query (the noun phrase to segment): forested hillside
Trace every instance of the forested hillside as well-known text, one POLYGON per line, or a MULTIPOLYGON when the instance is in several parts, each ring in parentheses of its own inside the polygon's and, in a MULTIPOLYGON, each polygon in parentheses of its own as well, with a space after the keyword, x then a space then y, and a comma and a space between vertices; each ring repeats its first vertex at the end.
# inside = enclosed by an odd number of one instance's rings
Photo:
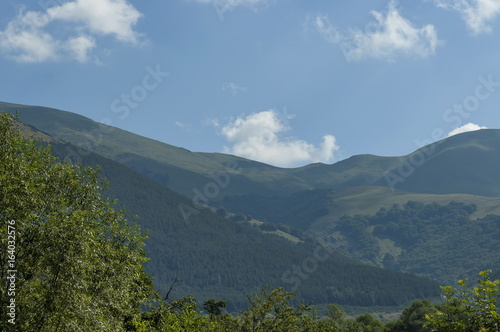
POLYGON ((451 284, 453 280, 473 276, 477 271, 489 268, 500 273, 500 215, 491 215, 478 219, 471 218, 477 207, 461 203, 450 203, 446 205, 435 204, 426 204, 410 201, 402 206, 396 205, 388 209, 382 208, 374 215, 343 216, 329 231, 330 239, 359 258, 386 268, 424 275, 445 284, 451 284))
MULTIPOLYGON (((0 289, 0 330, 5 331, 37 331, 44 332, 67 331, 198 331, 325 332, 334 330, 343 332, 478 331, 497 331, 500 323, 496 304, 500 291, 500 280, 494 280, 489 269, 480 273, 481 278, 471 291, 466 280, 459 281, 460 288, 444 287, 445 303, 434 305, 427 301, 417 301, 403 311, 399 319, 385 324, 368 313, 350 319, 334 302, 363 305, 395 304, 436 294, 435 284, 421 278, 362 265, 339 252, 309 241, 298 246, 282 238, 263 234, 253 227, 223 218, 210 209, 192 206, 199 210, 188 220, 180 218, 179 204, 191 204, 189 200, 119 164, 91 153, 82 155, 81 161, 91 165, 98 161, 105 173, 91 167, 71 164, 71 145, 57 142, 40 133, 34 133, 46 143, 35 143, 22 137, 10 116, 0 115, 0 215, 5 227, 0 228, 0 274, 8 283, 0 289), (326 314, 319 316, 312 305, 295 301, 295 295, 281 287, 264 286, 252 292, 257 283, 269 280, 271 285, 281 273, 281 284, 292 280, 300 298, 329 304, 326 314), (123 193, 122 207, 127 205, 131 212, 143 212, 142 230, 108 198, 114 193, 123 193), (159 287, 159 294, 154 291, 152 282, 161 283, 163 277, 173 274, 185 279, 182 286, 174 282, 166 293, 165 285, 159 287), (245 308, 237 314, 227 314, 225 309, 238 308, 240 293, 244 291, 248 296, 245 308), (145 271, 144 264, 148 259, 144 250, 144 226, 149 228, 151 236, 146 245, 152 279, 145 271), (192 291, 202 296, 202 307, 193 296, 175 296, 181 292, 192 291), (112 184, 107 191, 103 175, 108 175, 112 184), (60 154, 65 160, 54 158, 51 153, 60 154), (53 149, 40 147, 49 142, 53 149), (314 269, 307 263, 316 260, 314 269), (213 295, 229 297, 206 298, 213 295)), ((459 228, 477 207, 463 204, 429 205, 410 202, 404 206, 381 211, 367 222, 373 226, 373 234, 388 238, 404 248, 411 248, 419 242, 418 230, 430 236, 435 229, 428 220, 459 228)), ((339 223, 339 229, 363 242, 368 232, 367 224, 360 215, 355 221, 339 223)), ((500 223, 497 217, 488 217, 483 231, 497 240, 500 223)), ((373 256, 372 251, 366 251, 367 258, 373 256)))
MULTIPOLYGON (((302 268, 303 262, 314 256, 314 251, 320 244, 309 241, 298 245, 277 236, 263 234, 259 229, 243 223, 231 221, 205 208, 197 209, 192 202, 169 189, 115 162, 92 153, 81 158, 85 165, 94 166, 99 164, 102 169, 102 175, 109 179, 109 196, 119 199, 119 204, 132 214, 138 216, 137 222, 150 233, 146 243, 146 250, 151 261, 147 263, 147 269, 153 276, 155 285, 164 295, 176 277, 181 281, 174 294, 180 296, 190 294, 200 299, 225 298, 231 311, 242 307, 246 302, 245 294, 260 289, 265 283, 273 287, 283 286, 287 289, 296 291, 299 298, 317 303, 335 303, 365 306, 402 304, 409 300, 435 295, 437 290, 436 284, 427 280, 363 265, 337 250, 332 251, 327 260, 320 262, 314 273, 300 272, 291 273, 294 266, 302 268), (196 211, 185 221, 179 206, 192 207, 196 211)), ((52 143, 53 153, 62 158, 68 157, 67 151, 76 148, 68 144, 52 143)))

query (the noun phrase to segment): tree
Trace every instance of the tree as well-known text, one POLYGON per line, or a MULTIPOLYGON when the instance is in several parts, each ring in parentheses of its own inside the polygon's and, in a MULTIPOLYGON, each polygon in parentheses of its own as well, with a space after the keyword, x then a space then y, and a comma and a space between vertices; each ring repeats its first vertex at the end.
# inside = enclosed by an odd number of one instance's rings
POLYGON ((253 294, 248 296, 249 304, 249 309, 243 313, 241 320, 241 331, 245 332, 249 331, 256 332, 274 331, 279 332, 299 331, 299 326, 301 326, 301 321, 306 317, 305 313, 313 309, 309 306, 302 303, 296 307, 288 302, 294 297, 294 293, 284 291, 283 287, 279 287, 273 290, 268 293, 266 285, 259 293, 253 294))
POLYGON ((431 315, 437 311, 436 307, 432 303, 427 300, 422 300, 413 302, 410 307, 404 309, 399 319, 386 325, 386 330, 389 332, 429 332, 432 330, 428 327, 424 326, 426 322, 426 315, 431 315))
POLYGON ((491 269, 479 273, 481 279, 477 280, 477 285, 471 288, 467 283, 467 279, 457 281, 460 288, 456 289, 450 286, 443 286, 445 303, 439 307, 437 312, 426 316, 427 321, 426 326, 433 331, 441 332, 442 331, 456 332, 477 331, 483 332, 490 331, 500 331, 500 322, 499 309, 497 305, 500 295, 500 280, 493 280, 491 269))
POLYGON ((204 302, 204 308, 209 314, 211 318, 214 318, 221 315, 222 313, 221 307, 222 308, 226 308, 228 302, 224 301, 219 301, 215 299, 211 299, 204 302))
POLYGON ((365 332, 383 332, 384 330, 384 324, 380 321, 371 315, 369 314, 362 314, 355 319, 355 322, 361 325, 362 331, 365 332))
POLYGON ((5 281, 15 269, 14 292, 9 293, 6 287, 0 287, 1 305, 0 331, 124 331, 124 321, 139 314, 141 304, 149 298, 153 291, 151 279, 145 272, 143 264, 147 259, 143 250, 145 237, 137 226, 129 223, 124 212, 115 210, 111 201, 102 194, 106 184, 99 176, 99 170, 72 165, 68 162, 61 162, 51 155, 49 148, 42 148, 32 141, 22 137, 16 125, 16 120, 9 115, 0 114, 0 223, 0 278, 5 281), (15 320, 9 322, 6 309, 9 302, 15 302, 15 320))

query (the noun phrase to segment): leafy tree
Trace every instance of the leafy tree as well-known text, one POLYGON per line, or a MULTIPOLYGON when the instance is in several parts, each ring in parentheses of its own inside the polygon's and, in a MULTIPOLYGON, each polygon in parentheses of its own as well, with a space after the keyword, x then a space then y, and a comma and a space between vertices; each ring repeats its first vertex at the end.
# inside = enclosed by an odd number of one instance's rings
POLYGON ((386 332, 429 332, 432 330, 428 327, 424 326, 426 322, 426 315, 431 315, 437 311, 436 307, 432 303, 427 300, 422 300, 413 302, 411 306, 404 309, 399 319, 386 325, 386 332))
POLYGON ((104 181, 100 180, 98 170, 59 162, 50 152, 49 148, 41 148, 32 141, 22 137, 11 116, 0 114, 0 121, 0 243, 0 278, 5 281, 9 274, 8 270, 15 270, 15 294, 9 294, 4 283, 0 289, 1 303, 0 331, 124 331, 124 322, 140 313, 140 306, 153 292, 151 280, 144 271, 143 263, 147 260, 143 248, 145 238, 137 226, 129 224, 124 212, 115 210, 112 203, 103 196, 104 181), (11 300, 15 300, 15 321, 9 322, 6 309, 11 300), (15 241, 7 236, 7 230, 15 232, 15 241), (16 242, 7 251, 9 240, 16 242))
POLYGON ((327 314, 326 318, 319 321, 317 331, 325 331, 348 332, 380 332, 384 331, 384 324, 369 314, 364 314, 360 315, 355 319, 348 318, 345 312, 336 304, 330 304, 327 308, 327 314))
POLYGON ((384 324, 370 314, 362 314, 355 319, 356 323, 357 323, 361 326, 363 331, 366 332, 383 332, 384 330, 384 324))
POLYGON ((322 322, 324 327, 332 327, 336 329, 334 330, 343 330, 348 320, 347 317, 346 313, 341 309, 339 305, 335 304, 329 304, 327 308, 327 315, 326 319, 322 322))
POLYGON ((260 332, 271 331, 280 332, 299 331, 300 321, 304 317, 306 312, 312 310, 311 306, 301 303, 296 307, 288 302, 295 296, 290 292, 285 292, 282 287, 277 288, 268 293, 266 285, 259 293, 253 294, 248 296, 249 304, 249 309, 243 313, 241 320, 241 332, 260 332))
POLYGON ((221 308, 225 308, 227 306, 227 302, 225 301, 219 301, 215 299, 211 299, 209 300, 204 302, 204 308, 209 314, 212 318, 219 316, 223 313, 222 312, 221 308))
POLYGON ((485 332, 488 331, 500 331, 500 324, 499 309, 497 305, 500 295, 500 280, 493 280, 490 269, 479 273, 482 278, 478 280, 477 285, 471 288, 467 283, 467 279, 457 281, 460 288, 456 289, 450 286, 443 286, 445 303, 434 313, 426 316, 427 321, 426 325, 433 331, 439 332, 444 331, 456 332, 477 331, 485 332))

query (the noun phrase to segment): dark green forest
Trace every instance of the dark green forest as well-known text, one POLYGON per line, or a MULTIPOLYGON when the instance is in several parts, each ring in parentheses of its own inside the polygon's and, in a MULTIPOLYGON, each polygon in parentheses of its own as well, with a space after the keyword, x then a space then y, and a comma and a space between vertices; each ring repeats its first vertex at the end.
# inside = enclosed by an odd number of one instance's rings
POLYGON ((500 270, 500 215, 491 215, 475 220, 470 216, 477 210, 475 205, 453 202, 445 206, 437 204, 425 204, 411 201, 402 206, 396 205, 389 209, 382 208, 373 216, 365 215, 343 216, 329 232, 340 232, 347 242, 346 249, 358 258, 395 270, 408 272, 426 276, 450 286, 455 280, 472 276, 478 271, 492 268, 497 274, 500 270), (398 255, 392 254, 381 244, 383 240, 390 240, 392 253, 400 251, 398 255))
POLYGON ((328 214, 328 207, 326 203, 328 198, 329 190, 316 189, 294 193, 288 196, 274 196, 271 198, 260 195, 253 194, 234 196, 226 196, 222 204, 228 209, 232 211, 238 211, 249 214, 261 220, 265 220, 275 224, 284 224, 293 226, 302 229, 306 229, 315 220, 327 214, 328 214))
MULTIPOLYGON (((92 153, 81 159, 87 166, 101 165, 102 176, 110 180, 106 194, 119 200, 118 206, 125 208, 131 216, 138 215, 137 221, 149 234, 146 244, 146 252, 151 259, 146 265, 146 269, 154 278, 155 287, 164 294, 175 278, 179 280, 178 293, 189 294, 201 299, 215 297, 227 299, 229 311, 236 311, 246 306, 246 293, 259 290, 265 284, 274 287, 282 286, 297 293, 298 299, 320 303, 334 303, 361 306, 383 305, 390 306, 403 304, 414 299, 438 295, 437 283, 408 274, 397 273, 361 264, 338 249, 330 248, 331 254, 326 261, 320 263, 314 273, 306 273, 302 266, 321 244, 311 241, 296 244, 274 235, 264 234, 260 229, 244 223, 232 221, 222 217, 208 208, 200 209, 186 222, 178 209, 181 204, 194 207, 191 201, 152 180, 142 176, 122 165, 92 153), (289 273, 294 266, 300 267, 302 273, 289 273)), ((52 143, 52 152, 61 158, 68 157, 68 151, 75 151, 75 147, 69 144, 52 143)))
MULTIPOLYGON (((259 228, 233 218, 225 218, 208 207, 195 206, 186 198, 116 163, 89 152, 83 155, 84 165, 70 162, 72 145, 54 142, 48 148, 22 137, 11 116, 0 115, 0 217, 4 226, 0 229, 0 250, 1 276, 6 282, 1 289, 0 330, 8 331, 499 331, 500 322, 497 305, 500 294, 500 280, 495 280, 490 270, 484 270, 475 284, 465 280, 458 281, 459 288, 443 287, 444 301, 439 304, 418 300, 405 309, 398 320, 382 322, 370 313, 350 317, 337 305, 342 304, 365 306, 398 305, 438 294, 437 285, 425 278, 364 265, 327 244, 311 240, 296 244, 278 236, 263 233, 259 228), (187 221, 178 206, 191 204, 194 212, 187 221), (319 313, 314 304, 328 304, 326 312, 319 313)), ((368 243, 373 240, 367 234, 390 240, 409 251, 422 241, 415 234, 431 235, 438 230, 420 223, 449 223, 449 230, 468 225, 475 206, 457 203, 441 206, 410 202, 403 206, 381 211, 374 217, 357 216, 351 224, 342 219, 337 227, 349 236, 368 243), (388 227, 387 220, 401 221, 401 225, 395 222, 388 227)), ((481 234, 489 234, 483 245, 498 238, 498 217, 489 216, 475 222, 483 222, 481 234)), ((368 246, 362 258, 373 257, 372 247, 368 246)))

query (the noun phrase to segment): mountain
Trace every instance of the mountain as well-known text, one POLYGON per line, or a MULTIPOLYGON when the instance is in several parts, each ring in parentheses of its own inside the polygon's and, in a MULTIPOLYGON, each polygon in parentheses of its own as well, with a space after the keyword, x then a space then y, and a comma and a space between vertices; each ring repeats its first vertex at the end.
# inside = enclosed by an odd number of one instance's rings
MULTIPOLYGON (((316 236, 314 240, 301 246, 312 245, 315 240, 336 246, 369 264, 405 272, 417 273, 444 282, 465 275, 473 275, 480 266, 476 264, 461 265, 460 257, 471 263, 471 257, 485 257, 481 264, 497 268, 496 247, 495 228, 491 228, 500 212, 500 130, 482 130, 460 134, 423 147, 405 156, 397 157, 382 157, 371 155, 357 155, 331 165, 318 163, 291 169, 280 168, 230 155, 217 153, 197 153, 139 136, 122 130, 97 123, 87 118, 68 112, 48 108, 0 103, 0 112, 20 112, 19 119, 62 142, 71 142, 61 154, 85 161, 89 155, 108 158, 154 181, 143 182, 165 186, 189 198, 181 205, 198 211, 199 206, 211 207, 206 213, 218 212, 218 220, 233 219, 240 228, 247 222, 254 225, 254 230, 270 231, 281 235, 279 247, 291 245, 283 239, 305 232, 316 236), (466 241, 463 234, 474 234, 468 241, 487 244, 486 250, 471 244, 469 254, 456 240, 466 241), (412 237, 405 238, 409 244, 401 240, 398 232, 412 233, 412 237), (408 202, 417 202, 420 209, 409 208, 408 202), (452 232, 447 225, 452 225, 463 233, 452 232), (384 219, 375 218, 388 212, 392 213, 384 219), (399 215, 402 219, 393 219, 392 214, 399 215), (447 267, 441 270, 436 262, 447 267), (433 253, 434 258, 424 253, 433 253)), ((176 213, 179 219, 191 210, 177 210, 156 214, 153 220, 160 220, 163 215, 176 213)), ((139 197, 129 201, 125 196, 126 208, 145 200, 139 197)), ((148 215, 153 212, 138 206, 136 214, 148 215)), ((129 188, 114 192, 123 201, 124 192, 136 190, 129 188)), ((321 294, 317 288, 309 294, 321 294)), ((288 258, 304 257, 297 253, 288 258)), ((222 241, 216 234, 209 236, 222 241)))
POLYGON ((291 169, 280 168, 226 154, 214 153, 197 153, 139 136, 123 130, 98 123, 79 115, 50 108, 0 103, 0 112, 20 112, 19 119, 58 139, 92 151, 123 164, 190 198, 194 196, 194 189, 202 191, 207 184, 214 181, 213 176, 227 170, 226 164, 238 165, 239 172, 231 172, 230 185, 219 188, 219 193, 209 201, 220 202, 227 195, 240 195, 255 194, 265 196, 284 196, 301 191, 317 189, 328 189, 337 190, 359 186, 382 186, 414 193, 441 194, 466 194, 493 197, 500 196, 500 148, 500 130, 483 130, 456 135, 424 147, 406 156, 400 157, 382 157, 370 155, 358 155, 331 165, 318 163, 291 169))
POLYGON ((285 194, 289 189, 294 191, 311 188, 306 184, 296 178, 287 174, 282 169, 237 157, 221 154, 195 153, 119 129, 101 124, 79 115, 50 108, 0 103, 0 112, 20 112, 19 117, 20 121, 33 126, 57 139, 71 143, 77 147, 76 152, 81 155, 86 149, 121 163, 187 196, 193 196, 193 188, 202 188, 208 183, 213 181, 211 176, 218 173, 227 171, 226 162, 236 162, 243 171, 238 174, 233 173, 231 179, 231 186, 226 187, 224 192, 236 194, 251 192, 285 194), (275 186, 276 182, 281 185, 275 186))
MULTIPOLYGON (((430 145, 416 151, 402 159, 400 165, 389 170, 388 174, 391 174, 394 178, 386 174, 385 180, 389 182, 394 181, 396 188, 407 191, 419 193, 446 194, 452 194, 459 193, 493 197, 500 197, 500 156, 500 130, 490 130, 492 129, 469 132, 453 136, 430 145)), ((377 183, 381 185, 385 185, 381 178, 377 183)))
MULTIPOLYGON (((300 298, 317 303, 337 303, 355 305, 395 305, 414 298, 435 295, 436 284, 425 279, 401 273, 395 274, 389 271, 363 265, 338 250, 333 250, 326 261, 322 262, 315 271, 302 280, 292 273, 292 269, 315 257, 319 243, 296 244, 274 235, 268 235, 245 223, 236 223, 222 217, 208 209, 200 209, 186 220, 178 207, 183 206, 195 208, 190 200, 118 163, 93 153, 82 158, 84 164, 91 166, 99 165, 110 184, 108 196, 119 199, 120 205, 138 218, 140 225, 150 233, 146 249, 151 260, 146 269, 153 275, 156 287, 164 295, 175 278, 182 281, 175 294, 192 294, 200 299, 219 298, 228 300, 231 310, 241 309, 246 303, 245 293, 256 291, 264 284, 293 288, 300 281, 296 290, 300 298), (401 287, 393 288, 393 283, 398 283, 401 287), (291 275, 285 278, 287 272, 291 275)), ((54 154, 64 158, 71 145, 52 143, 54 154)))
POLYGON ((419 274, 437 280, 444 285, 452 285, 454 281, 471 277, 478 271, 492 269, 495 274, 500 273, 500 215, 490 215, 475 219, 471 218, 477 209, 477 205, 452 202, 445 205, 434 203, 426 204, 419 202, 409 201, 402 205, 395 205, 387 209, 383 208, 373 215, 342 216, 326 233, 333 243, 345 249, 360 259, 375 265, 395 270, 419 274))
POLYGON ((54 155, 67 162, 71 160, 90 166, 99 166, 102 170, 102 175, 109 180, 108 197, 120 199, 118 207, 126 209, 131 216, 137 215, 137 221, 149 235, 146 245, 147 254, 151 259, 147 264, 147 270, 154 278, 154 283, 160 294, 165 295, 175 279, 180 281, 171 297, 178 297, 189 294, 203 300, 218 298, 228 301, 228 309, 235 312, 246 305, 246 294, 258 290, 266 283, 272 287, 284 286, 289 290, 295 290, 301 299, 321 304, 334 303, 365 306, 380 305, 399 305, 417 298, 433 296, 438 293, 437 284, 427 279, 403 273, 394 272, 362 264, 342 251, 298 233, 299 239, 289 233, 289 237, 277 236, 278 232, 263 231, 254 225, 257 221, 247 220, 239 222, 222 217, 211 209, 193 205, 191 200, 117 162, 91 152, 74 156, 71 151, 76 151, 78 147, 40 132, 36 128, 20 124, 23 132, 28 137, 43 138, 40 144, 49 144, 54 155), (191 213, 186 216, 182 211, 182 207, 191 213))
POLYGON ((323 232, 332 226, 343 216, 353 216, 358 214, 373 215, 381 208, 389 209, 395 204, 403 205, 409 201, 415 201, 427 204, 435 203, 446 205, 452 202, 462 202, 477 205, 477 210, 470 216, 474 219, 482 218, 490 214, 500 215, 500 199, 496 197, 488 197, 465 194, 429 194, 415 193, 392 189, 381 186, 356 186, 337 190, 325 189, 320 189, 297 192, 286 196, 278 196, 266 197, 254 194, 233 196, 226 196, 221 204, 227 209, 249 215, 276 224, 284 223, 311 232, 323 232))

